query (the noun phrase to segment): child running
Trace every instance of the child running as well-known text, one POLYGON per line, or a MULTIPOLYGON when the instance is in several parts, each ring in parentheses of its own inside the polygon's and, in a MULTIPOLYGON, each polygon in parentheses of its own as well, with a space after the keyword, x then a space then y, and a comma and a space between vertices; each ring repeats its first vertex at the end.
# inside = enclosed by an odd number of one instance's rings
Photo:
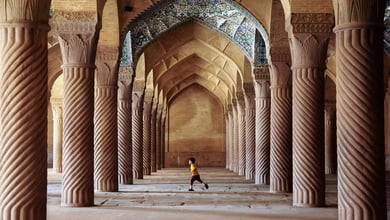
POLYGON ((189 157, 189 162, 191 174, 190 185, 189 191, 194 191, 193 186, 194 181, 196 180, 203 184, 204 184, 205 188, 208 189, 208 184, 202 181, 200 177, 200 175, 195 164, 195 158, 191 157, 190 159, 189 157))

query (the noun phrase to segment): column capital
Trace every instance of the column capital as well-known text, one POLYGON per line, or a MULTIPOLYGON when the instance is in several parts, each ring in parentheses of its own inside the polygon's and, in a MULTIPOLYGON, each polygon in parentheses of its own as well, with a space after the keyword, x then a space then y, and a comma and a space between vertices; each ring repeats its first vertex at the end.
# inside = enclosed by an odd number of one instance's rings
POLYGON ((334 15, 331 13, 292 13, 291 16, 291 23, 293 30, 291 31, 295 34, 300 33, 331 33, 333 32, 334 20, 334 15))
POLYGON ((253 83, 244 83, 243 88, 244 86, 245 97, 252 98, 256 97, 255 96, 255 92, 254 85, 253 83))
POLYGON ((262 66, 254 67, 253 69, 253 73, 255 81, 257 82, 264 81, 268 81, 270 80, 270 76, 269 67, 268 65, 264 65, 262 66))
POLYGON ((291 52, 289 47, 271 47, 270 50, 269 54, 270 53, 271 63, 281 62, 286 63, 291 65, 291 52))
POLYGON ((309 68, 317 68, 326 69, 326 61, 328 44, 330 37, 330 33, 323 34, 311 33, 306 33, 302 34, 294 34, 291 39, 292 55, 292 64, 293 62, 292 69, 309 68))
POLYGON ((245 103, 244 92, 240 91, 241 92, 236 92, 236 98, 237 104, 240 108, 241 107, 245 106, 245 103))
POLYGON ((263 66, 254 68, 253 72, 254 74, 255 81, 254 86, 256 97, 257 98, 269 98, 270 96, 270 76, 269 65, 265 65, 263 66))
POLYGON ((96 63, 95 85, 98 86, 103 87, 101 86, 117 87, 118 77, 118 69, 119 49, 116 47, 109 47, 99 46, 97 50, 96 63))
POLYGON ((132 101, 133 112, 137 112, 140 111, 143 106, 144 98, 145 86, 145 82, 142 80, 136 80, 133 82, 132 101))
MULTIPOLYGON (((335 14, 336 25, 343 25, 345 24, 350 25, 351 23, 363 25, 362 24, 368 25, 366 24, 370 23, 374 23, 383 25, 383 13, 385 10, 385 1, 372 0, 370 1, 348 1, 334 0, 333 3, 335 14)), ((380 27, 380 25, 377 26, 380 27)), ((380 31, 383 32, 383 30, 380 31)))
POLYGON ((55 11, 53 18, 55 22, 58 33, 62 35, 64 34, 83 33, 95 33, 98 28, 97 26, 98 22, 97 13, 93 11, 87 12, 89 11, 55 11))
POLYGON ((97 16, 95 12, 81 12, 61 11, 57 11, 54 15, 58 37, 61 48, 62 58, 64 67, 69 66, 75 67, 79 66, 86 67, 94 67, 98 34, 100 29, 97 26, 97 16))
POLYGON ((119 67, 118 82, 118 99, 127 100, 131 99, 132 84, 134 75, 134 72, 132 67, 119 67))

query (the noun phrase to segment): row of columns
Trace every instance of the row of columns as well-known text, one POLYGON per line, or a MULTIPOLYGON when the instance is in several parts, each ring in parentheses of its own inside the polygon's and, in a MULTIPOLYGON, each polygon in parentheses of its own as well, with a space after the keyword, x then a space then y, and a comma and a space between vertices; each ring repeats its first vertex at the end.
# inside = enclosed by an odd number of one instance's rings
MULTIPOLYGON (((334 4, 336 17, 337 91, 338 195, 339 219, 386 219, 384 176, 383 97, 383 61, 374 57, 382 57, 383 19, 385 0, 361 1, 335 0, 334 4)), ((1 14, 8 14, 0 19, 0 36, 1 40, 0 51, 0 104, 0 156, 1 160, 0 179, 0 209, 1 219, 46 219, 46 205, 47 165, 45 160, 47 148, 47 41, 49 1, 41 1, 36 4, 19 3, 18 11, 3 6, 1 14), (31 10, 38 13, 24 13, 31 10)), ((63 59, 64 84, 63 127, 63 181, 62 204, 68 206, 88 206, 94 203, 94 142, 94 86, 95 59, 99 28, 95 14, 73 12, 62 17, 57 26, 63 59)), ((272 156, 273 148, 288 151, 286 145, 292 144, 293 158, 293 204, 299 206, 319 206, 324 204, 324 132, 322 79, 324 55, 328 37, 318 31, 310 34, 298 32, 291 39, 293 76, 292 109, 292 140, 277 146, 271 138, 280 132, 275 117, 288 117, 284 108, 280 116, 272 114, 288 104, 277 103, 273 106, 273 97, 278 97, 281 102, 289 101, 290 90, 271 81, 271 118, 270 165, 275 160, 280 164, 279 154, 272 156)), ((229 138, 229 168, 238 172, 244 163, 239 163, 239 132, 237 101, 232 104, 232 113, 228 113, 229 133, 234 138, 229 138)), ((124 107, 131 110, 131 103, 127 93, 118 92, 118 110, 124 107)), ((155 121, 156 127, 150 129, 161 131, 164 121, 163 110, 160 106, 156 111, 155 121)), ((275 172, 288 174, 280 176, 286 186, 290 186, 290 165, 275 172)), ((155 159, 157 170, 161 165, 163 152, 158 146, 155 159)), ((120 132, 122 124, 118 123, 119 142, 132 139, 120 132)), ((279 186, 279 182, 272 179, 273 165, 270 169, 270 185, 279 186)), ((110 89, 97 89, 103 102, 105 95, 110 89)), ((297 27, 309 30, 313 27, 297 22, 297 27)), ((160 146, 161 133, 157 132, 155 143, 160 146)), ((106 177, 96 180, 104 187, 106 177)), ((124 179, 132 174, 124 173, 124 179)), ((118 111, 119 119, 124 112, 118 111)), ((122 174, 119 162, 118 173, 122 174)), ((265 106, 259 99, 259 106, 265 106)), ((289 160, 289 153, 284 160, 289 160)), ((289 136, 287 130, 283 135, 289 136)))
MULTIPOLYGON (((379 31, 381 25, 371 25, 364 23, 354 23, 356 18, 352 16, 352 24, 344 24, 336 27, 337 69, 337 109, 334 103, 324 103, 324 75, 326 54, 333 24, 333 14, 293 14, 291 19, 293 29, 290 43, 291 53, 291 73, 288 59, 282 53, 277 56, 277 51, 285 51, 285 48, 271 48, 271 87, 265 76, 266 67, 254 68, 254 86, 256 91, 255 176, 255 184, 268 184, 266 177, 270 176, 270 192, 293 192, 293 205, 303 207, 325 206, 325 173, 332 174, 338 169, 339 191, 339 219, 386 219, 384 185, 383 100, 383 62, 379 59, 373 60, 374 54, 383 54, 383 49, 379 43, 383 33, 379 31), (337 110, 338 163, 335 162, 336 126, 336 108, 337 110), (316 24, 308 24, 308 20, 316 20, 316 24), (270 88, 270 92, 263 88, 270 88)), ((236 99, 227 113, 227 132, 234 137, 227 138, 228 166, 234 172, 241 170, 242 162, 237 163, 237 158, 241 158, 240 149, 247 149, 248 155, 250 151, 249 143, 237 146, 243 136, 233 132, 243 116, 234 114, 239 108, 235 105, 236 99)), ((383 1, 378 1, 369 4, 379 9, 365 19, 370 19, 381 16, 377 11, 383 11, 383 1)), ((360 13, 363 6, 356 3, 349 3, 356 7, 356 13, 360 13)), ((348 9, 337 1, 337 12, 348 9)), ((250 167, 254 160, 248 156, 246 166, 250 167)), ((245 175, 249 179, 253 179, 250 168, 245 175)), ((377 24, 382 22, 369 20, 377 24)), ((250 108, 249 102, 246 108, 250 108)))

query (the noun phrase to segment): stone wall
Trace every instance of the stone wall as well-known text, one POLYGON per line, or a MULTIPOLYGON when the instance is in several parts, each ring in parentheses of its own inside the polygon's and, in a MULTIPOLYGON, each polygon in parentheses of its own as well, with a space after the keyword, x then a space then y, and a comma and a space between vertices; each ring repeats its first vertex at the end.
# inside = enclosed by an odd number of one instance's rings
POLYGON ((199 85, 195 84, 186 89, 175 98, 169 107, 167 130, 168 134, 165 152, 165 167, 179 167, 188 166, 188 158, 192 156, 196 158, 199 165, 206 167, 225 167, 225 126, 223 109, 221 103, 205 89, 199 85))

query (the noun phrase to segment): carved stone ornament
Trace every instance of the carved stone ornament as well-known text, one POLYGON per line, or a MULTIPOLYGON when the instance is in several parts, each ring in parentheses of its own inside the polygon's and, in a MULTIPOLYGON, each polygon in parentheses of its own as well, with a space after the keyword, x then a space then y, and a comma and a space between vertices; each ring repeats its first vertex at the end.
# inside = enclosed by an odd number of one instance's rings
POLYGON ((266 66, 257 67, 256 66, 253 70, 254 77, 256 81, 262 81, 264 80, 269 81, 270 79, 270 74, 269 70, 268 65, 264 65, 266 66))
POLYGON ((291 16, 291 22, 293 29, 293 33, 331 33, 334 25, 334 15, 331 13, 292 13, 291 16))
POLYGON ((291 65, 291 55, 290 48, 286 47, 276 47, 278 48, 272 47, 274 48, 270 48, 270 53, 271 61, 272 63, 277 62, 283 62, 287 63, 291 65))
POLYGON ((95 32, 97 28, 97 13, 95 12, 89 12, 85 11, 81 12, 73 11, 56 11, 53 16, 53 18, 55 21, 57 28, 58 32, 78 32, 82 33, 89 32, 95 32))
POLYGON ((255 91, 253 83, 244 83, 243 88, 244 86, 245 95, 249 97, 255 97, 255 91))

